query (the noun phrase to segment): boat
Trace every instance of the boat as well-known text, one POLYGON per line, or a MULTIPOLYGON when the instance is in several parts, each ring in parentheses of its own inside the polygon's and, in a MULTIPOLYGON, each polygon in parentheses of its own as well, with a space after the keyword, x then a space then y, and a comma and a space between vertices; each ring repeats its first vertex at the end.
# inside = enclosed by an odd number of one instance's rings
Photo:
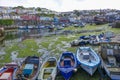
MULTIPOLYGON (((112 80, 120 80, 120 42, 119 40, 119 42, 108 42, 110 43, 106 42, 105 44, 105 42, 100 44, 99 53, 100 53, 102 62, 100 63, 102 63, 102 67, 110 78, 112 80)), ((115 39, 116 41, 118 40, 116 39, 115 39)), ((119 39, 120 40, 120 37, 119 39)))
POLYGON ((30 56, 26 57, 24 61, 22 63, 19 69, 17 70, 16 75, 16 79, 19 80, 29 80, 27 79, 32 80, 36 80, 37 77, 39 73, 39 68, 40 70, 41 64, 40 57, 34 56, 30 56))
POLYGON ((58 72, 60 72, 60 73, 64 78, 65 80, 69 80, 70 78, 73 74, 73 73, 77 71, 77 61, 75 55, 71 52, 63 52, 61 55, 59 61, 58 59, 57 69, 58 67, 58 72))
POLYGON ((78 40, 72 40, 74 41, 70 42, 71 46, 81 46, 89 44, 89 40, 86 40, 80 39, 78 40))
POLYGON ((15 78, 15 76, 14 76, 18 68, 18 65, 16 63, 12 62, 13 63, 9 63, 5 64, 1 69, 0 67, 0 80, 14 80, 15 78))
POLYGON ((76 54, 78 62, 82 68, 92 76, 96 70, 100 63, 100 58, 99 57, 94 50, 89 47, 79 47, 77 50, 77 56, 76 54))
POLYGON ((44 61, 42 65, 38 76, 38 80, 55 80, 55 79, 57 72, 57 61, 56 57, 50 57, 48 58, 44 61))
POLYGON ((110 42, 110 37, 111 39, 110 35, 108 35, 103 33, 99 35, 98 34, 98 39, 99 43, 106 42, 110 42), (109 37, 108 38, 108 36, 109 36, 109 37))
POLYGON ((99 37, 96 35, 91 35, 90 38, 89 43, 92 45, 99 45, 99 37))

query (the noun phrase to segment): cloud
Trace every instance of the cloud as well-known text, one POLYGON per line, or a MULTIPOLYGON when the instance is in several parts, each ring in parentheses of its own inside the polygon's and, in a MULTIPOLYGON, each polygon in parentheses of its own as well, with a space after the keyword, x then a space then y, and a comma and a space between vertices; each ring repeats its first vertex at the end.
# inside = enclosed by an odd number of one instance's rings
POLYGON ((78 1, 86 1, 84 0, 75 0, 78 1))
POLYGON ((107 8, 120 9, 119 2, 120 4, 120 0, 0 0, 0 6, 19 6, 21 5, 27 7, 41 7, 51 9, 51 10, 62 11, 64 12, 65 11, 77 10, 90 9, 102 9, 107 8))
POLYGON ((60 6, 61 6, 63 1, 61 0, 54 0, 54 2, 55 2, 60 6))

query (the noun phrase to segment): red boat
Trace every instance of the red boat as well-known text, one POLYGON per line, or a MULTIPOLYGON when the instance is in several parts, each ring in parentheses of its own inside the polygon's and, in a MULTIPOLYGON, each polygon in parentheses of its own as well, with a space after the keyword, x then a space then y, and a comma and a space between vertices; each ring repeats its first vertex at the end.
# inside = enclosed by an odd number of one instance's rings
POLYGON ((4 66, 5 67, 0 68, 0 80, 14 80, 14 76, 16 71, 17 71, 18 65, 15 63, 9 63, 4 66))

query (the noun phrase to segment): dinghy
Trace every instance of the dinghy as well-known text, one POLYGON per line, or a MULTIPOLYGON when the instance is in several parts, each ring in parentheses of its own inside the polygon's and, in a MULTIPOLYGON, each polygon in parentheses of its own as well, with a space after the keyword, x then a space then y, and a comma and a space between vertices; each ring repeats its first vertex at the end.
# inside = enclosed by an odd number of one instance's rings
POLYGON ((15 78, 15 76, 14 76, 18 68, 18 65, 17 64, 12 62, 12 63, 5 64, 5 66, 0 69, 0 80, 14 80, 15 78))
POLYGON ((87 72, 92 76, 93 74, 96 70, 100 63, 100 59, 98 55, 96 54, 94 50, 89 47, 79 47, 77 51, 77 58, 78 62, 82 65, 79 65, 87 72))
POLYGON ((58 69, 59 70, 61 75, 63 76, 65 80, 69 80, 70 78, 77 69, 76 70, 77 66, 77 61, 75 55, 71 52, 63 52, 62 55, 61 55, 57 65, 58 69))
POLYGON ((41 64, 40 58, 36 56, 27 56, 29 57, 25 57, 27 58, 25 59, 20 67, 16 73, 16 79, 19 80, 36 80, 36 79, 38 75, 41 64))
MULTIPOLYGON (((100 48, 100 53, 102 61, 101 60, 102 68, 104 68, 105 71, 110 78, 112 80, 120 80, 120 42, 118 41, 114 42, 111 42, 107 43, 109 42, 99 44, 101 45, 100 48)), ((116 40, 118 39, 114 38, 113 41, 115 39, 116 40)))
POLYGON ((54 57, 48 57, 50 58, 46 59, 45 63, 44 61, 41 67, 40 72, 38 78, 38 80, 55 80, 55 79, 57 72, 57 59, 54 57))

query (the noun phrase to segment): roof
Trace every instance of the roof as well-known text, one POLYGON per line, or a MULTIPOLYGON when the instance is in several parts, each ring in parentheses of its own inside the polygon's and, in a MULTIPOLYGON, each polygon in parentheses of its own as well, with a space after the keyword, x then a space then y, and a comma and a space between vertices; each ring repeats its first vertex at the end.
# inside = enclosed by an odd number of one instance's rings
POLYGON ((40 20, 40 18, 34 15, 24 15, 20 16, 22 20, 40 20))

